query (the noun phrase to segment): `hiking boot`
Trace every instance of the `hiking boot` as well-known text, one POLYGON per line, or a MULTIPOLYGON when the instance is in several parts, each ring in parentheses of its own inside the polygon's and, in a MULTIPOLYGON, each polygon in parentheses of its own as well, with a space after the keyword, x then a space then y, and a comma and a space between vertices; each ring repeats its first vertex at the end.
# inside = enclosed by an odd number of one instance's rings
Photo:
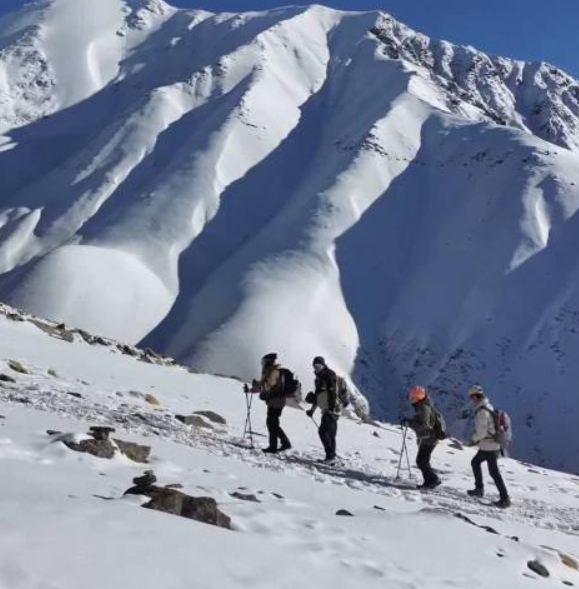
POLYGON ((421 488, 427 490, 431 490, 436 488, 441 485, 442 481, 439 479, 435 479, 437 480, 429 481, 429 482, 422 485, 421 488))
POLYGON ((291 449, 292 447, 291 443, 287 443, 289 444, 285 444, 281 445, 281 446, 278 451, 281 452, 286 451, 291 449))
POLYGON ((505 509, 510 507, 511 506, 511 502, 509 497, 505 497, 507 498, 502 498, 498 501, 494 503, 495 506, 499 508, 505 509))
POLYGON ((467 495, 471 497, 476 497, 480 498, 484 497, 484 489, 480 488, 474 488, 476 489, 469 490, 467 491, 467 495))
POLYGON ((274 448, 266 447, 268 448, 263 448, 262 451, 264 453, 275 454, 279 451, 275 448, 274 448))
POLYGON ((336 456, 326 456, 326 458, 322 459, 321 462, 328 464, 332 463, 336 460, 336 456))

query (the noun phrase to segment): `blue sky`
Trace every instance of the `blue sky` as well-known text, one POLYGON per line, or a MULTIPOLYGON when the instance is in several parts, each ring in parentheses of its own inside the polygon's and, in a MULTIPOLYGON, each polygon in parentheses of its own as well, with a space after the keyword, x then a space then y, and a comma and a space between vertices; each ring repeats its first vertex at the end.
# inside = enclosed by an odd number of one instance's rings
MULTIPOLYGON (((579 0, 486 0, 327 0, 321 3, 339 8, 357 10, 382 9, 414 28, 434 38, 442 38, 461 44, 471 44, 489 53, 528 60, 544 60, 555 64, 579 79, 579 0)), ((299 5, 313 3, 295 0, 170 0, 173 5, 201 8, 216 11, 236 11, 262 9, 290 4, 299 5)), ((0 14, 23 4, 25 0, 0 0, 0 14)), ((99 0, 94 0, 96 6, 99 0)))

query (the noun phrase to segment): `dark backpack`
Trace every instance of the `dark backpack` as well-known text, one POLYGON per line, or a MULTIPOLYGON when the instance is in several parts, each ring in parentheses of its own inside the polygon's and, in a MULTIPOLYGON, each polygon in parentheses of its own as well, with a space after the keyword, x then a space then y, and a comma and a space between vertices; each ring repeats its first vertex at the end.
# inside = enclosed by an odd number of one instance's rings
POLYGON ((301 388, 300 382, 296 378, 292 371, 286 368, 279 368, 280 376, 280 390, 279 395, 285 397, 296 397, 301 388))
POLYGON ((433 437, 438 440, 443 440, 448 437, 446 424, 444 416, 437 409, 433 407, 434 423, 432 433, 433 437))
POLYGON ((336 396, 343 409, 346 408, 350 403, 350 395, 346 381, 343 377, 337 376, 336 379, 336 396))

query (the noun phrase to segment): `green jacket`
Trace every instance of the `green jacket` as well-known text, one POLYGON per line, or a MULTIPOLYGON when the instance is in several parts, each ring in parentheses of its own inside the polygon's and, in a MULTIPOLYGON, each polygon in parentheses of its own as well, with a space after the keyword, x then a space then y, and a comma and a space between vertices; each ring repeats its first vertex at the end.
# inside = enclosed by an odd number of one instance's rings
POLYGON ((415 413, 414 417, 410 419, 408 426, 415 431, 419 445, 435 445, 439 442, 434 436, 434 429, 436 422, 436 417, 433 405, 431 404, 430 399, 427 398, 414 404, 413 406, 415 413))

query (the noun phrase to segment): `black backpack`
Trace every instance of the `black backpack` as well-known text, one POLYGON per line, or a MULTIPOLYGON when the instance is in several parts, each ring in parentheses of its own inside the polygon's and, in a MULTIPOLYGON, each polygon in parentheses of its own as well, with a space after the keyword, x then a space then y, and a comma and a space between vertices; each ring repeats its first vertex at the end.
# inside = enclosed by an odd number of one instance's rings
POLYGON ((301 388, 300 382, 296 378, 292 371, 286 368, 279 368, 280 376, 280 390, 279 395, 283 397, 294 397, 297 395, 301 388))

